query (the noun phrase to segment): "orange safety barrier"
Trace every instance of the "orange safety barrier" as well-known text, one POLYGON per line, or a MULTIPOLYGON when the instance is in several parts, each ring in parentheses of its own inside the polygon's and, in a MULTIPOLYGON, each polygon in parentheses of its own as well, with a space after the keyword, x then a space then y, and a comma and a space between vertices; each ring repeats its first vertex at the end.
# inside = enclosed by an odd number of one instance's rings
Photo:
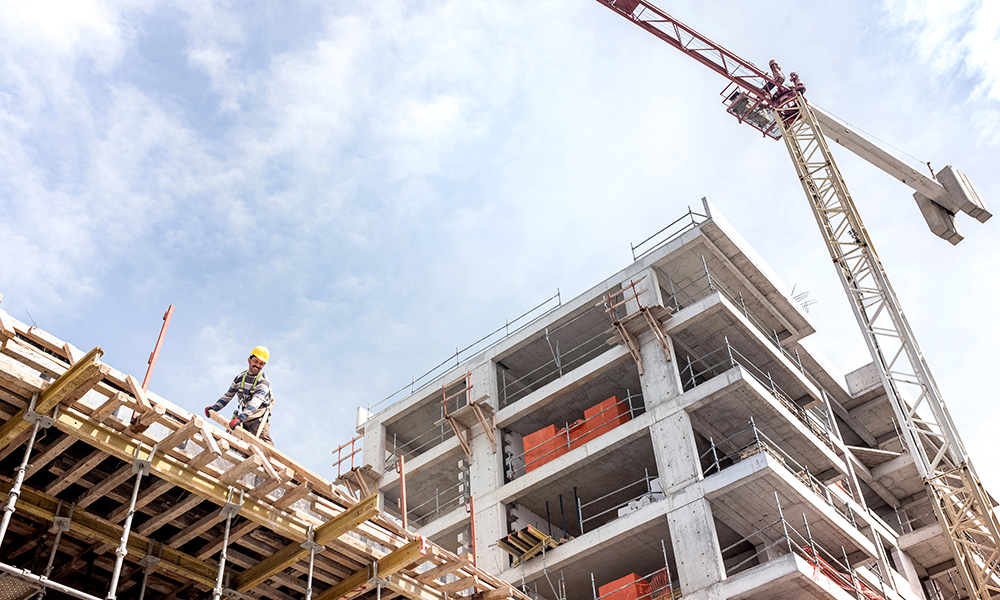
POLYGON ((631 416, 627 404, 612 396, 606 400, 585 410, 583 419, 568 425, 569 433, 566 428, 557 430, 553 424, 524 436, 523 441, 525 452, 524 456, 526 472, 531 472, 557 457, 567 453, 572 447, 576 447, 596 438, 630 420, 631 416))
POLYGON ((599 595, 602 600, 633 600, 648 599, 650 594, 649 583, 644 579, 634 573, 630 573, 624 577, 604 585, 599 588, 599 595))
POLYGON ((565 429, 556 430, 555 425, 550 425, 533 433, 524 436, 525 458, 525 467, 527 472, 531 472, 557 457, 563 455, 569 450, 565 433, 565 429))

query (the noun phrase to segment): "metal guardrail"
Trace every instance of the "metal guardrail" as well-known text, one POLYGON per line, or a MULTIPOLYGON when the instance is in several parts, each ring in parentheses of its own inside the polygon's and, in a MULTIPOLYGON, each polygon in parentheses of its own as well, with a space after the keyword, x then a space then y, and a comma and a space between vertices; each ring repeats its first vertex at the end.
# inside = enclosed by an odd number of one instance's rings
POLYGON ((664 540, 661 538, 661 549, 663 553, 664 567, 657 569, 650 573, 640 576, 636 580, 600 595, 593 573, 591 573, 592 592, 594 600, 601 600, 626 597, 632 600, 673 600, 681 596, 680 584, 675 581, 670 569, 664 540))
POLYGON ((560 331, 584 317, 592 315, 598 308, 592 308, 577 316, 550 329, 546 328, 537 339, 545 339, 552 355, 552 359, 540 364, 530 371, 515 378, 509 378, 507 369, 502 360, 498 362, 498 383, 499 407, 503 408, 539 389, 612 348, 606 342, 609 336, 610 323, 604 317, 585 330, 576 334, 572 340, 567 339, 562 341, 573 343, 568 349, 562 347, 559 338, 560 331))
POLYGON ((370 414, 376 407, 381 412, 405 397, 415 393, 452 369, 460 366, 462 360, 466 360, 492 347, 562 306, 561 293, 558 289, 556 293, 514 319, 505 321, 505 324, 463 348, 457 349, 455 353, 442 361, 421 375, 411 379, 411 383, 404 386, 377 402, 368 404, 370 414))
POLYGON ((460 482, 443 490, 436 488, 434 496, 418 505, 408 508, 407 512, 409 523, 419 527, 431 522, 442 514, 464 505, 467 497, 462 492, 460 482))
POLYGON ((395 469, 401 453, 405 459, 411 459, 419 455, 455 435, 451 426, 442 425, 432 425, 430 429, 419 434, 408 442, 399 443, 394 432, 391 437, 392 443, 391 450, 387 447, 388 455, 383 466, 383 471, 387 473, 395 469))
POLYGON ((770 373, 762 370, 732 346, 726 335, 723 346, 697 358, 686 357, 687 365, 681 369, 682 384, 686 392, 699 385, 739 365, 760 384, 828 447, 834 448, 830 435, 830 425, 824 419, 820 419, 815 413, 804 409, 791 400, 791 396, 775 383, 770 373), (695 365, 701 365, 700 369, 695 365))
POLYGON ((630 244, 633 260, 636 261, 689 231, 699 226, 711 218, 707 215, 694 212, 689 205, 687 214, 683 215, 657 232, 635 245, 630 244), (637 255, 636 251, 647 244, 651 244, 648 248, 637 255))
POLYGON ((699 456, 703 465, 703 473, 708 476, 762 452, 774 458, 816 495, 857 528, 854 511, 850 503, 838 498, 832 494, 829 488, 812 475, 808 467, 802 465, 759 430, 751 417, 748 427, 722 440, 716 441, 713 437, 709 438, 710 448, 699 456))
POLYGON ((523 475, 516 474, 535 464, 541 465, 552 459, 552 455, 556 453, 562 454, 582 445, 615 429, 611 427, 582 443, 572 439, 571 430, 573 425, 578 425, 602 418, 605 413, 620 407, 627 408, 630 420, 644 413, 645 409, 641 394, 636 393, 626 390, 626 396, 613 405, 587 419, 579 420, 573 423, 565 422, 564 434, 562 443, 542 455, 535 457, 530 461, 526 461, 526 455, 533 449, 527 449, 518 454, 505 456, 505 465, 508 471, 512 473, 511 480, 523 475))
MULTIPOLYGON (((887 598, 885 580, 876 563, 870 572, 878 580, 874 586, 868 584, 856 568, 852 567, 845 550, 841 548, 841 557, 834 556, 813 539, 808 521, 803 514, 803 534, 785 519, 776 493, 775 500, 778 507, 779 519, 760 528, 722 550, 723 557, 730 555, 745 543, 753 544, 756 551, 738 561, 725 564, 727 575, 732 576, 757 564, 765 563, 773 555, 796 554, 815 568, 814 576, 824 576, 837 586, 860 600, 883 600, 887 598)), ((734 556, 743 556, 743 552, 734 556)))
MULTIPOLYGON (((615 513, 634 502, 640 503, 647 498, 650 503, 663 499, 662 491, 654 490, 653 482, 658 480, 658 476, 650 476, 647 468, 644 477, 584 503, 577 497, 577 512, 581 535, 587 531, 587 523, 599 520, 609 514, 615 513), (599 509, 595 508, 608 501, 615 501, 613 505, 607 508, 599 509), (585 516, 589 509, 594 509, 593 515, 585 516)), ((613 518, 597 523, 597 527, 618 518, 617 513, 613 518)))
POLYGON ((667 274, 667 282, 670 292, 669 297, 665 299, 671 307, 678 311, 714 293, 718 292, 739 310, 769 342, 804 373, 804 369, 797 352, 790 352, 782 345, 779 337, 774 329, 768 329, 760 321, 748 308, 741 292, 732 293, 715 277, 711 274, 704 256, 702 256, 702 274, 678 288, 671 276, 667 274))

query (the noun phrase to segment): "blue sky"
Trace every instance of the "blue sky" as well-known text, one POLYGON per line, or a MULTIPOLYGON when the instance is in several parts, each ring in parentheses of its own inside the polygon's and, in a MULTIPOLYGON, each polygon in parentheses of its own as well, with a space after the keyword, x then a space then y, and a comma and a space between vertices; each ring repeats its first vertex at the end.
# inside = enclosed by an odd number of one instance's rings
MULTIPOLYGON (((783 147, 738 124, 720 106, 722 79, 589 0, 377 2, 331 6, 323 2, 97 1, 0 3, 0 290, 3 309, 85 349, 99 345, 115 367, 141 377, 167 304, 177 307, 151 386, 159 394, 196 413, 219 396, 255 344, 269 345, 273 358, 267 370, 279 399, 272 430, 278 446, 328 477, 331 450, 352 436, 356 406, 377 402, 455 351, 557 292, 567 300, 630 263, 629 242, 638 242, 708 196, 783 278, 818 302, 810 310, 820 332, 814 338, 843 372, 869 360, 783 147)), ((986 200, 1000 207, 1000 10, 996 3, 903 0, 814 2, 799 10, 772 11, 725 0, 663 3, 664 9, 761 66, 773 58, 802 75, 812 102, 938 168, 950 163, 969 174, 986 200)), ((907 188, 836 147, 839 163, 975 461, 992 492, 1000 491, 1000 466, 992 464, 1000 415, 991 376, 996 371, 1000 246, 995 219, 982 226, 963 218, 966 241, 954 248, 928 234, 907 188)))

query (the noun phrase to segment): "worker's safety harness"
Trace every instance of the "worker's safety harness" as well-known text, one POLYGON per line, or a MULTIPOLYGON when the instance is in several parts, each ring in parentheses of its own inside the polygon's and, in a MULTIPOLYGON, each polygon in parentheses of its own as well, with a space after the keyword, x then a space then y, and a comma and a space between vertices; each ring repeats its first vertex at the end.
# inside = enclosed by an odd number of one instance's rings
MULTIPOLYGON (((259 438, 264 427, 269 421, 272 406, 275 402, 273 392, 269 389, 268 394, 269 400, 263 415, 260 418, 261 422, 256 431, 255 437, 259 438)), ((259 371, 252 382, 250 390, 248 394, 251 399, 256 389, 259 379, 263 371, 259 371)), ((239 390, 242 392, 245 388, 247 372, 245 370, 239 385, 239 390)), ((234 418, 239 414, 239 407, 234 412, 234 418)), ((247 420, 251 420, 252 414, 247 416, 247 420)))

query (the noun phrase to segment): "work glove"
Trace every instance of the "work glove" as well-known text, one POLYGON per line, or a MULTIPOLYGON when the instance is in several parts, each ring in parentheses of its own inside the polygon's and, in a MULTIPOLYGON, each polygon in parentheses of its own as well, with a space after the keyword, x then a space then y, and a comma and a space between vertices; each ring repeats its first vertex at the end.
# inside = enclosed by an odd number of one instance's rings
POLYGON ((242 421, 237 417, 231 420, 229 424, 229 428, 230 430, 234 430, 237 426, 241 424, 242 421))
POLYGON ((204 413, 206 417, 207 418, 211 419, 210 411, 212 410, 212 406, 206 406, 204 409, 204 413))

